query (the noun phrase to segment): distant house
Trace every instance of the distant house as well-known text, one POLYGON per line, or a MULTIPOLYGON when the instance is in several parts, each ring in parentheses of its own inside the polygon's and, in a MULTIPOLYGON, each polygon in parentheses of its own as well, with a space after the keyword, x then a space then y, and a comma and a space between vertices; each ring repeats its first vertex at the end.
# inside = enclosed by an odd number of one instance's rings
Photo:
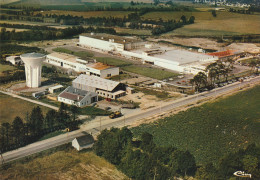
POLYGON ((94 139, 93 139, 92 135, 88 134, 80 137, 75 138, 72 142, 72 146, 79 151, 83 149, 91 148, 92 147, 94 143, 94 139))
POLYGON ((63 92, 58 95, 58 101, 63 102, 67 104, 74 105, 79 107, 83 107, 90 104, 95 102, 99 100, 98 99, 97 93, 93 92, 91 92, 75 88, 71 86, 68 86, 63 92))
POLYGON ((7 58, 6 56, 6 61, 8 61, 14 65, 19 65, 20 63, 20 65, 24 64, 20 57, 21 56, 8 56, 7 58))

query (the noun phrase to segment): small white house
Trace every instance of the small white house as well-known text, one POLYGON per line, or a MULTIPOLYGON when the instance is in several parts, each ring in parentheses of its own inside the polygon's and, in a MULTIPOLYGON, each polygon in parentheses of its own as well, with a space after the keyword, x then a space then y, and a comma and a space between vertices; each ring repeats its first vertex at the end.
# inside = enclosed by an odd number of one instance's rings
POLYGON ((53 93, 61 91, 63 88, 63 86, 61 85, 57 85, 52 87, 51 87, 48 89, 49 93, 53 93))
POLYGON ((83 149, 87 149, 92 147, 94 143, 94 137, 93 139, 92 135, 88 134, 80 137, 75 138, 72 142, 72 146, 79 151, 83 149))
POLYGON ((98 101, 98 97, 97 93, 93 92, 86 91, 69 86, 62 92, 58 95, 58 101, 68 104, 73 105, 80 107, 83 107, 90 104, 98 101))

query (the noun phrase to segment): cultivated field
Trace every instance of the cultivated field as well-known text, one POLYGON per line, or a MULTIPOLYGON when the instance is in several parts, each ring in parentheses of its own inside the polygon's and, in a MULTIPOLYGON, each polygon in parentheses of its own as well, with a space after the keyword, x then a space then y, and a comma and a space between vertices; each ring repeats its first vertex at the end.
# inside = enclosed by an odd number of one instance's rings
MULTIPOLYGON (((37 106, 38 105, 16 98, 14 98, 10 96, 0 93, 0 124, 4 122, 7 122, 11 123, 14 119, 16 116, 20 116, 23 119, 25 119, 27 112, 30 113, 33 108, 37 106)), ((49 109, 49 108, 41 106, 40 107, 44 115, 49 109)))
POLYGON ((198 164, 204 164, 210 162, 214 162, 228 152, 235 151, 241 148, 245 147, 249 144, 254 142, 259 144, 260 140, 260 133, 259 129, 260 121, 260 114, 259 110, 260 104, 260 85, 253 88, 214 102, 207 103, 198 107, 195 107, 181 112, 176 115, 166 118, 150 124, 145 124, 131 129, 138 138, 142 132, 148 132, 153 134, 155 142, 159 145, 164 146, 172 145, 183 150, 189 150, 195 157, 198 164))
POLYGON ((117 180, 128 179, 124 174, 117 170, 115 166, 109 163, 102 158, 97 156, 92 152, 78 152, 71 147, 71 143, 57 148, 51 149, 41 153, 36 154, 31 157, 23 159, 11 164, 4 169, 0 169, 0 180, 15 179, 22 179, 26 180, 37 179, 53 179, 51 180, 76 179, 101 180, 101 179, 112 180, 117 180))
POLYGON ((172 19, 179 20, 183 14, 188 18, 191 16, 195 16, 195 23, 190 25, 186 25, 182 28, 180 28, 166 34, 167 35, 173 35, 202 36, 210 36, 229 35, 252 34, 260 34, 260 23, 256 23, 260 21, 260 15, 251 15, 235 13, 225 12, 217 12, 217 17, 212 16, 211 12, 152 12, 144 15, 143 18, 146 19, 157 19, 161 18, 164 20, 172 19))

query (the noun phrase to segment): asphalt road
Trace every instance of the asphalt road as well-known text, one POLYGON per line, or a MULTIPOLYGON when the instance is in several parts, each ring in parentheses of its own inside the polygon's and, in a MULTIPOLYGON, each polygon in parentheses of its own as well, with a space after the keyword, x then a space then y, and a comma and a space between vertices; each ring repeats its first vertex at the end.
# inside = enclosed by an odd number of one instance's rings
POLYGON ((87 132, 95 136, 99 134, 100 130, 113 127, 122 127, 126 125, 129 125, 141 119, 150 117, 179 107, 195 103, 201 100, 206 98, 210 98, 214 99, 218 95, 225 94, 233 90, 251 83, 259 83, 260 79, 260 76, 254 78, 247 80, 241 83, 239 82, 231 84, 221 88, 217 88, 213 90, 186 97, 178 100, 169 102, 159 107, 152 108, 148 110, 142 111, 141 113, 130 115, 132 116, 117 118, 112 120, 104 119, 98 119, 91 121, 82 129, 64 134, 51 138, 31 144, 13 151, 7 152, 3 154, 3 158, 4 162, 9 162, 29 155, 49 149, 63 144, 71 142, 75 138, 83 135, 87 132))

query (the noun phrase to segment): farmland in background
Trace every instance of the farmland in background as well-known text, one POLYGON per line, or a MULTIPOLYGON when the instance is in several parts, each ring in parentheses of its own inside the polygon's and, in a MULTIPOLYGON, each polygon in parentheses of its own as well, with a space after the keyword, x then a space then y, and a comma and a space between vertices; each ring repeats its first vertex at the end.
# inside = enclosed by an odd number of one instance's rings
POLYGON ((225 12, 219 11, 216 18, 212 16, 211 12, 153 12, 147 13, 141 17, 144 19, 155 19, 159 20, 159 18, 166 20, 178 20, 184 14, 188 19, 191 15, 195 17, 195 24, 187 25, 181 28, 175 30, 171 32, 166 33, 166 35, 175 35, 198 36, 211 36, 230 35, 253 34, 260 34, 260 23, 256 23, 260 21, 260 15, 256 14, 256 15, 241 14, 237 13, 225 12))
POLYGON ((156 143, 161 146, 173 146, 183 150, 189 150, 195 157, 198 164, 205 164, 209 162, 215 162, 226 153, 235 151, 248 145, 255 142, 259 144, 260 140, 260 133, 259 129, 260 123, 260 114, 259 110, 260 104, 260 86, 258 86, 231 96, 212 102, 207 103, 198 107, 194 107, 185 111, 183 111, 177 114, 160 120, 150 124, 145 124, 131 129, 137 138, 144 132, 148 132, 152 134, 156 143))

